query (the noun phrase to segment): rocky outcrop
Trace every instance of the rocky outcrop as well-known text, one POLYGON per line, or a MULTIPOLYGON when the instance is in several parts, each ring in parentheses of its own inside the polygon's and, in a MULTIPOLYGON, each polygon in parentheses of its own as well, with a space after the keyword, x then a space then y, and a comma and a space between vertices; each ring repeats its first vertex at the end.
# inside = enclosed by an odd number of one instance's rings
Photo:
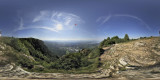
POLYGON ((129 66, 134 66, 141 67, 152 66, 157 64, 160 63, 160 46, 159 48, 160 42, 160 38, 149 38, 147 39, 146 39, 131 41, 130 42, 117 44, 112 47, 108 50, 105 51, 103 55, 101 55, 101 59, 104 64, 107 62, 108 64, 109 62, 111 66, 112 65, 118 66, 120 64, 124 67, 129 68, 129 66))

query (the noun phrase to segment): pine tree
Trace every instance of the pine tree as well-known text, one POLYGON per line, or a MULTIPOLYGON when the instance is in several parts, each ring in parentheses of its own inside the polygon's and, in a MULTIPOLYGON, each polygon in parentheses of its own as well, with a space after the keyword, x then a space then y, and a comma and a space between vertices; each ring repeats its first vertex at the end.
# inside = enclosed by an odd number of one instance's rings
POLYGON ((129 37, 128 34, 125 34, 124 39, 125 41, 129 41, 129 37))

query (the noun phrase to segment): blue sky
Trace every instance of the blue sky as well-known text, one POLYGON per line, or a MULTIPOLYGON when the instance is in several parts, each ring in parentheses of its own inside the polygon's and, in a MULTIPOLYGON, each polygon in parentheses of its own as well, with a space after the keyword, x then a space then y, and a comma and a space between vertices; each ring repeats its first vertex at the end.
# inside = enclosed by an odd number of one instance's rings
POLYGON ((158 0, 0 0, 0 30, 2 31, 2 35, 6 36, 23 37, 33 37, 38 38, 44 40, 103 40, 104 38, 111 37, 117 35, 123 38, 126 33, 132 38, 136 38, 144 36, 158 36, 158 32, 160 29, 160 1, 158 0))

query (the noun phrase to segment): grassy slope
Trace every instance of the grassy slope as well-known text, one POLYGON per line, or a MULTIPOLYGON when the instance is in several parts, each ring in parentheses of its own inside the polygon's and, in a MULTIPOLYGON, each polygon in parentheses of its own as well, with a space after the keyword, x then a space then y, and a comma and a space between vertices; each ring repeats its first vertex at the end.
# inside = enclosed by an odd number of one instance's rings
POLYGON ((57 58, 58 57, 54 55, 50 55, 50 52, 44 44, 43 42, 37 39, 31 38, 27 38, 27 39, 25 38, 21 39, 9 37, 1 37, 0 39, 1 47, 5 47, 3 48, 5 49, 1 48, 1 50, 3 55, 1 55, 0 56, 6 58, 4 62, 2 59, 1 62, 2 64, 2 60, 4 64, 5 62, 8 63, 17 63, 15 64, 20 65, 25 68, 30 69, 34 68, 34 65, 41 65, 46 66, 45 63, 56 60, 57 58))

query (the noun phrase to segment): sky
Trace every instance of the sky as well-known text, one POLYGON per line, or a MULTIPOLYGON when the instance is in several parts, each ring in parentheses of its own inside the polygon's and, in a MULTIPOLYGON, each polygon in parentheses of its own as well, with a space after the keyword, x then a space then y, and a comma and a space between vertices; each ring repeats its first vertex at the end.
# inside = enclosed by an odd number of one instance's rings
POLYGON ((105 38, 115 36, 117 35, 121 38, 123 38, 125 34, 129 34, 130 38, 135 38, 147 36, 158 36, 159 34, 158 35, 160 28, 160 0, 0 0, 0 29, 1 31, 3 36, 24 37, 32 37, 37 38, 43 40, 102 40, 105 38))

